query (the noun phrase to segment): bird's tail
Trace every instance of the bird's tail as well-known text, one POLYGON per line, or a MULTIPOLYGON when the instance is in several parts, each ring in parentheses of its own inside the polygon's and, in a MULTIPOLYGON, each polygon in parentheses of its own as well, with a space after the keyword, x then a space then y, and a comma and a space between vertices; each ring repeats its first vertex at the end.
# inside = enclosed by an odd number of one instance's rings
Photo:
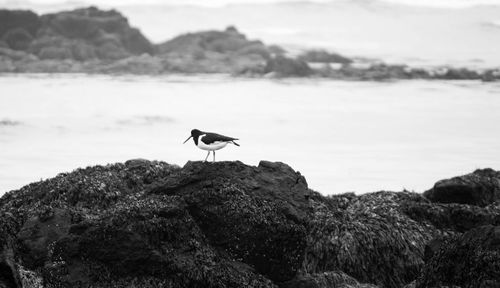
POLYGON ((231 143, 237 146, 241 146, 239 144, 233 141, 231 141, 231 143))

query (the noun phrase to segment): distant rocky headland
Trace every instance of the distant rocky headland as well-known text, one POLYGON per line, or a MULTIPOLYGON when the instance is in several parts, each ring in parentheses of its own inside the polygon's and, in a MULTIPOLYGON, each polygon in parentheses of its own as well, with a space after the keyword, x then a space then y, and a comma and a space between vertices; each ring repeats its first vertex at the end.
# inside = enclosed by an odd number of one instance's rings
POLYGON ((379 192, 361 195, 345 194, 326 197, 309 189, 305 177, 284 163, 263 161, 256 167, 237 162, 188 162, 183 168, 162 162, 138 159, 116 164, 80 169, 6 193, 0 200, 0 287, 215 287, 278 287, 287 288, 368 287, 408 288, 439 287, 500 287, 500 172, 489 169, 477 170, 470 174, 440 181, 423 194, 405 191, 397 192, 379 192))
POLYGON ((224 31, 205 31, 181 35, 163 43, 153 44, 137 29, 130 26, 126 17, 115 10, 105 11, 93 7, 41 15, 31 11, 19 10, 0 10, 0 73, 78 73, 101 74, 136 74, 155 75, 177 73, 193 74, 206 73, 219 73, 245 77, 313 77, 331 79, 362 80, 417 79, 466 79, 488 81, 500 80, 500 69, 492 69, 477 71, 465 68, 437 67, 433 69, 412 68, 405 65, 390 65, 379 62, 365 62, 322 50, 305 51, 299 55, 290 55, 284 48, 274 45, 267 45, 257 40, 250 40, 234 27, 229 27, 224 31))

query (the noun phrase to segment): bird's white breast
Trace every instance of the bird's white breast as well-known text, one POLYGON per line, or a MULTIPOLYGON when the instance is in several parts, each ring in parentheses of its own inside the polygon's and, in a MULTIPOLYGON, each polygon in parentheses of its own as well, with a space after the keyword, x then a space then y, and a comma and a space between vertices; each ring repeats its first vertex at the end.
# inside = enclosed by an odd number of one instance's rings
POLYGON ((221 149, 225 147, 228 143, 228 142, 221 141, 217 141, 210 144, 205 144, 202 140, 202 138, 206 135, 201 135, 198 140, 198 142, 197 147, 201 149, 209 151, 213 151, 221 149))

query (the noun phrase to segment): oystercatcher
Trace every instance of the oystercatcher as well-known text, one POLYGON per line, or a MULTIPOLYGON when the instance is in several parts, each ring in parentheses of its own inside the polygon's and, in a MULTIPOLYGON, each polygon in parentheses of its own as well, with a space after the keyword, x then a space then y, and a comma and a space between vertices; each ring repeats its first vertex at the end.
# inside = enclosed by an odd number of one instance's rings
POLYGON ((237 146, 241 146, 234 141, 239 139, 226 136, 214 133, 206 132, 201 131, 197 129, 193 129, 189 138, 185 140, 183 144, 184 144, 191 138, 193 138, 195 145, 199 148, 203 150, 207 150, 208 152, 207 156, 206 156, 205 160, 206 162, 212 150, 213 153, 213 160, 215 163, 215 151, 223 148, 229 143, 233 144, 237 146))

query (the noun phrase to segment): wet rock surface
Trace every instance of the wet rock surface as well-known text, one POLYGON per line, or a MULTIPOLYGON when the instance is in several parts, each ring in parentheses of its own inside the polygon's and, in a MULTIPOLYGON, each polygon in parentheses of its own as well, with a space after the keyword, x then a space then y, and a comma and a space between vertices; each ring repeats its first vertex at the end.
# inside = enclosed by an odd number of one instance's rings
MULTIPOLYGON (((0 199, 0 287, 305 287, 442 287, 446 286, 475 287, 497 287, 499 257, 497 244, 500 209, 496 202, 484 207, 454 203, 434 203, 421 194, 406 192, 380 192, 361 195, 344 194, 325 197, 309 189, 303 176, 284 163, 261 161, 258 166, 249 166, 239 162, 188 162, 183 168, 162 162, 135 159, 124 163, 80 169, 9 192, 0 199)), ((475 184, 487 184, 490 178, 475 178, 475 184)))

